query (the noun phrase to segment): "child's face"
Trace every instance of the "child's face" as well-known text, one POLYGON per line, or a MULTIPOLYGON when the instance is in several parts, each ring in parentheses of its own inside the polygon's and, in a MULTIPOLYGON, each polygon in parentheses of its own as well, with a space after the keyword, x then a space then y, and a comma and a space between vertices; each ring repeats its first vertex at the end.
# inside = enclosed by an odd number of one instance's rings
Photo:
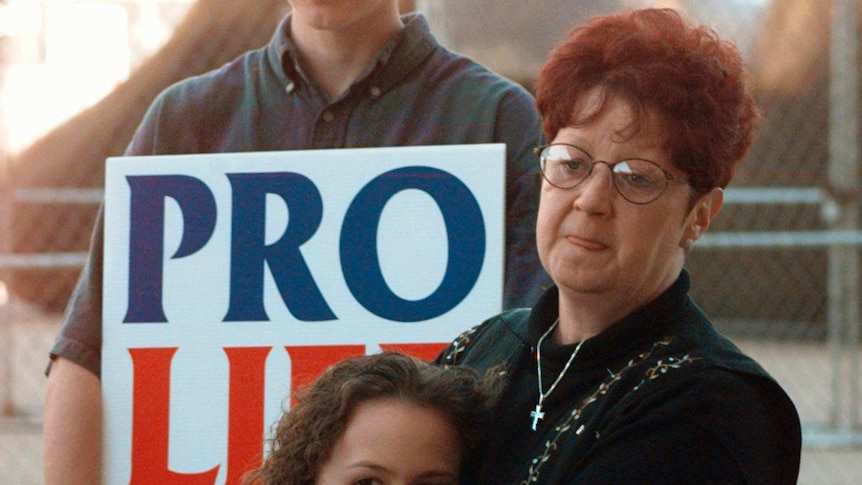
POLYGON ((459 476, 461 445, 455 428, 441 411, 415 405, 393 398, 383 398, 360 403, 349 418, 344 433, 335 444, 329 458, 320 468, 316 481, 316 485, 456 485, 459 476))

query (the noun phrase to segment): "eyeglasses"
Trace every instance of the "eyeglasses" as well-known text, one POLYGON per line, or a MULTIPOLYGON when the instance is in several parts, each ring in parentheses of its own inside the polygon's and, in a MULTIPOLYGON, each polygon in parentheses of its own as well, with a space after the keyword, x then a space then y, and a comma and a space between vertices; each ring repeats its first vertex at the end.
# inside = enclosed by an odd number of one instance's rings
POLYGON ((576 187, 588 178, 597 164, 604 164, 611 170, 613 185, 619 194, 630 203, 642 205, 650 203, 658 199, 666 189, 670 181, 688 184, 687 180, 672 174, 657 164, 649 160, 633 158, 612 163, 604 161, 594 161, 588 153, 577 146, 566 144, 552 144, 534 149, 539 155, 540 169, 547 182, 557 188, 568 189, 576 187))

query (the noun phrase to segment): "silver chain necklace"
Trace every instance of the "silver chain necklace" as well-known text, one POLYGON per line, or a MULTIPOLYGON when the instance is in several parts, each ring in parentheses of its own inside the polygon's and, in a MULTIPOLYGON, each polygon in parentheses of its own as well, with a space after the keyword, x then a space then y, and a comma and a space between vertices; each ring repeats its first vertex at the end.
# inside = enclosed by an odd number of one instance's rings
POLYGON ((535 409, 529 414, 532 418, 532 431, 537 431, 538 422, 543 419, 545 414, 542 410, 543 402, 553 392, 568 370, 575 357, 578 353, 584 341, 582 340, 573 351, 568 360, 559 374, 547 391, 543 391, 542 384, 541 346, 546 337, 556 328, 559 323, 559 317, 539 339, 537 343, 536 351, 539 399, 535 409))

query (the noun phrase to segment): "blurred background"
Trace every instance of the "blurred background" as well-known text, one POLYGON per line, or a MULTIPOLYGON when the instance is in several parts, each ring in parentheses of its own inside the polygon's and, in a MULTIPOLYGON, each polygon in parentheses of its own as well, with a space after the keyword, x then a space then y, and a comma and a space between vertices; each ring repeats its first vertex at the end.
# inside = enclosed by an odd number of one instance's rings
MULTIPOLYGON (((862 484, 862 410, 859 348, 862 228, 862 166, 859 147, 860 43, 859 22, 862 0, 616 0, 401 0, 402 11, 423 11, 441 43, 532 89, 535 76, 550 49, 575 25, 593 15, 646 6, 675 7, 734 41, 746 57, 765 118, 758 139, 727 194, 725 208, 708 235, 696 244, 687 264, 694 280, 693 296, 721 329, 774 374, 795 401, 803 420, 805 446, 800 484, 862 484)), ((85 256, 103 182, 105 157, 121 155, 150 102, 161 90, 180 79, 218 67, 244 51, 264 45, 289 7, 284 0, 0 0, 0 484, 41 484, 41 411, 47 355, 85 256)))

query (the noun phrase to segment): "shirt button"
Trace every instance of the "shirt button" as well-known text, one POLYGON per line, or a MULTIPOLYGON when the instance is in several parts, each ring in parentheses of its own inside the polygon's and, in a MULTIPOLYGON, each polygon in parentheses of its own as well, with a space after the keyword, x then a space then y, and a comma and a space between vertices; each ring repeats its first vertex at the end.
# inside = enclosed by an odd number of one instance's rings
POLYGON ((288 82, 285 88, 286 93, 291 94, 295 89, 295 84, 292 82, 288 82))
POLYGON ((380 96, 382 91, 381 90, 380 88, 375 86, 376 87, 372 87, 370 91, 371 96, 376 98, 380 96))
POLYGON ((333 113, 331 111, 327 111, 325 112, 324 112, 322 117, 325 122, 329 122, 333 121, 334 117, 333 113))

